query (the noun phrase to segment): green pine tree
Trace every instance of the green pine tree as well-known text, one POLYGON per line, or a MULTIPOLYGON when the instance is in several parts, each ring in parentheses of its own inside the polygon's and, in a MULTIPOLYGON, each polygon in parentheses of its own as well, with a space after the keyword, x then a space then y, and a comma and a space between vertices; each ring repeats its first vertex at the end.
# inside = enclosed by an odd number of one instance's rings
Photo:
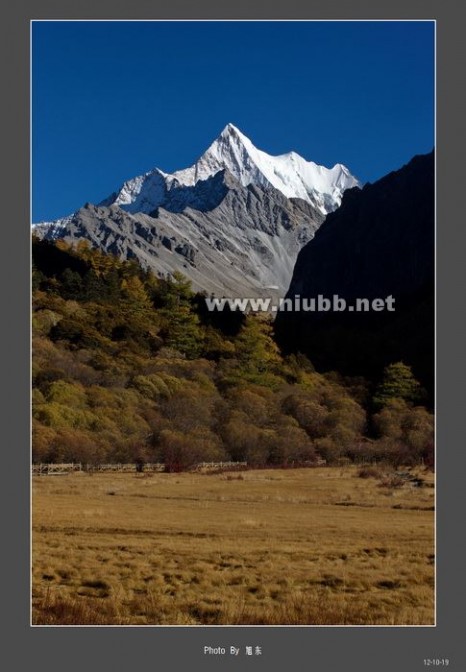
POLYGON ((382 381, 377 388, 373 400, 375 408, 383 408, 391 399, 401 399, 414 404, 419 402, 423 399, 424 392, 420 384, 414 376, 410 367, 401 362, 396 362, 385 367, 382 381))
POLYGON ((160 311, 164 323, 161 333, 166 345, 180 352, 190 359, 196 358, 200 355, 203 345, 203 336, 198 315, 194 311, 193 302, 193 293, 191 289, 191 283, 180 272, 175 272, 173 276, 161 283, 160 292, 158 298, 164 306, 160 311))
POLYGON ((235 340, 236 356, 238 363, 237 369, 234 373, 231 382, 239 382, 244 381, 273 387, 278 381, 283 372, 283 362, 278 347, 273 339, 271 323, 261 317, 253 315, 248 315, 238 336, 235 340))

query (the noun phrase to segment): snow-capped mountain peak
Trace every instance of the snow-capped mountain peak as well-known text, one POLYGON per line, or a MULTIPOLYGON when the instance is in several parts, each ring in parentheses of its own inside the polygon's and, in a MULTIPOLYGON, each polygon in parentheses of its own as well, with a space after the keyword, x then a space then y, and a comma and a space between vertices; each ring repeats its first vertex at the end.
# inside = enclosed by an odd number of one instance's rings
POLYGON ((88 204, 69 217, 35 226, 35 235, 50 239, 62 238, 72 243, 85 237, 95 247, 124 258, 137 258, 143 266, 164 275, 181 270, 193 283, 195 289, 226 296, 282 296, 287 291, 298 252, 312 237, 329 212, 339 206, 344 190, 357 185, 357 181, 342 163, 328 168, 306 160, 294 151, 274 157, 259 149, 233 124, 228 124, 197 161, 190 167, 169 174, 157 168, 127 181, 116 191, 98 205, 88 204))
POLYGON ((278 190, 288 198, 299 198, 308 202, 325 214, 333 210, 340 205, 343 192, 348 188, 359 185, 358 181, 344 165, 338 163, 331 169, 306 160, 294 151, 278 156, 272 156, 254 146, 252 142, 233 124, 229 123, 201 157, 191 167, 169 174, 157 169, 135 178, 124 183, 118 192, 103 201, 105 205, 116 204, 131 212, 149 212, 163 204, 168 191, 175 187, 193 187, 199 182, 207 180, 222 170, 226 170, 244 186, 255 185, 266 189, 272 187, 278 190))
POLYGON ((254 164, 254 154, 257 150, 249 139, 240 132, 233 124, 229 123, 212 143, 206 151, 196 162, 193 166, 176 172, 171 175, 180 184, 187 186, 194 186, 198 181, 207 179, 221 170, 227 170, 245 186, 253 181, 250 179, 246 181, 242 178, 254 167, 259 170, 254 164))

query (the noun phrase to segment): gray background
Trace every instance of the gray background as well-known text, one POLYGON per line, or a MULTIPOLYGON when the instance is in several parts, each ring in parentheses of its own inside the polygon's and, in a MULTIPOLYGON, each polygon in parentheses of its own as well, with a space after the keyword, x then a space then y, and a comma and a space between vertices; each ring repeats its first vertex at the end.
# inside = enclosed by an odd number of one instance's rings
POLYGON ((464 210, 464 98, 464 21, 458 12, 459 3, 412 0, 377 2, 342 0, 310 3, 291 0, 263 3, 251 0, 237 2, 230 9, 205 0, 194 2, 177 0, 164 4, 147 0, 87 0, 75 1, 17 0, 4 10, 1 23, 2 117, 2 282, 3 301, 2 340, 2 470, 3 523, 8 535, 2 534, 2 610, 5 620, 1 658, 11 660, 3 669, 88 671, 216 669, 303 670, 413 671, 424 668, 423 658, 449 657, 451 670, 466 669, 464 599, 464 488, 465 460, 464 417, 465 384, 464 349, 465 338, 462 288, 464 284, 464 224, 459 214, 464 210), (29 180, 29 20, 50 18, 309 18, 368 19, 437 18, 438 107, 437 164, 438 185, 438 321, 437 548, 438 554, 437 627, 415 628, 227 628, 30 628, 29 623, 29 180), (203 657, 203 645, 262 645, 263 657, 203 657))

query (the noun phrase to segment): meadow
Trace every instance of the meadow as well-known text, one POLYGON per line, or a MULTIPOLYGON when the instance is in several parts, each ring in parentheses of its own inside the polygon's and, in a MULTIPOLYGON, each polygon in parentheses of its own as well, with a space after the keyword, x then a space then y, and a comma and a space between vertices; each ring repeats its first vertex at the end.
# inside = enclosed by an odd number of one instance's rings
POLYGON ((363 470, 355 465, 298 469, 270 469, 223 473, 77 474, 32 477, 32 623, 38 625, 256 625, 428 625, 434 623, 434 475, 429 471, 411 467, 401 479, 391 467, 363 470))

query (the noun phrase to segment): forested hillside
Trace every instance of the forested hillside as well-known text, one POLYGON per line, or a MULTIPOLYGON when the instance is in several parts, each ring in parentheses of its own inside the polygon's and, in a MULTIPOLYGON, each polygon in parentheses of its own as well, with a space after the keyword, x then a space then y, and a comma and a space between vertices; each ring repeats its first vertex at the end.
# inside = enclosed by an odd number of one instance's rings
POLYGON ((244 316, 240 313, 207 313, 203 295, 192 293, 189 282, 181 274, 164 280, 142 270, 136 262, 122 261, 81 244, 73 249, 64 243, 33 240, 33 306, 32 329, 33 351, 33 459, 37 462, 164 462, 168 471, 182 470, 200 461, 242 460, 254 466, 272 465, 283 466, 311 463, 320 457, 332 463, 343 460, 382 459, 397 463, 432 462, 433 416, 422 406, 423 392, 406 366, 397 362, 386 368, 384 378, 376 386, 362 378, 344 377, 335 372, 323 375, 315 371, 310 359, 299 354, 282 357, 273 339, 270 321, 263 316, 244 316))

